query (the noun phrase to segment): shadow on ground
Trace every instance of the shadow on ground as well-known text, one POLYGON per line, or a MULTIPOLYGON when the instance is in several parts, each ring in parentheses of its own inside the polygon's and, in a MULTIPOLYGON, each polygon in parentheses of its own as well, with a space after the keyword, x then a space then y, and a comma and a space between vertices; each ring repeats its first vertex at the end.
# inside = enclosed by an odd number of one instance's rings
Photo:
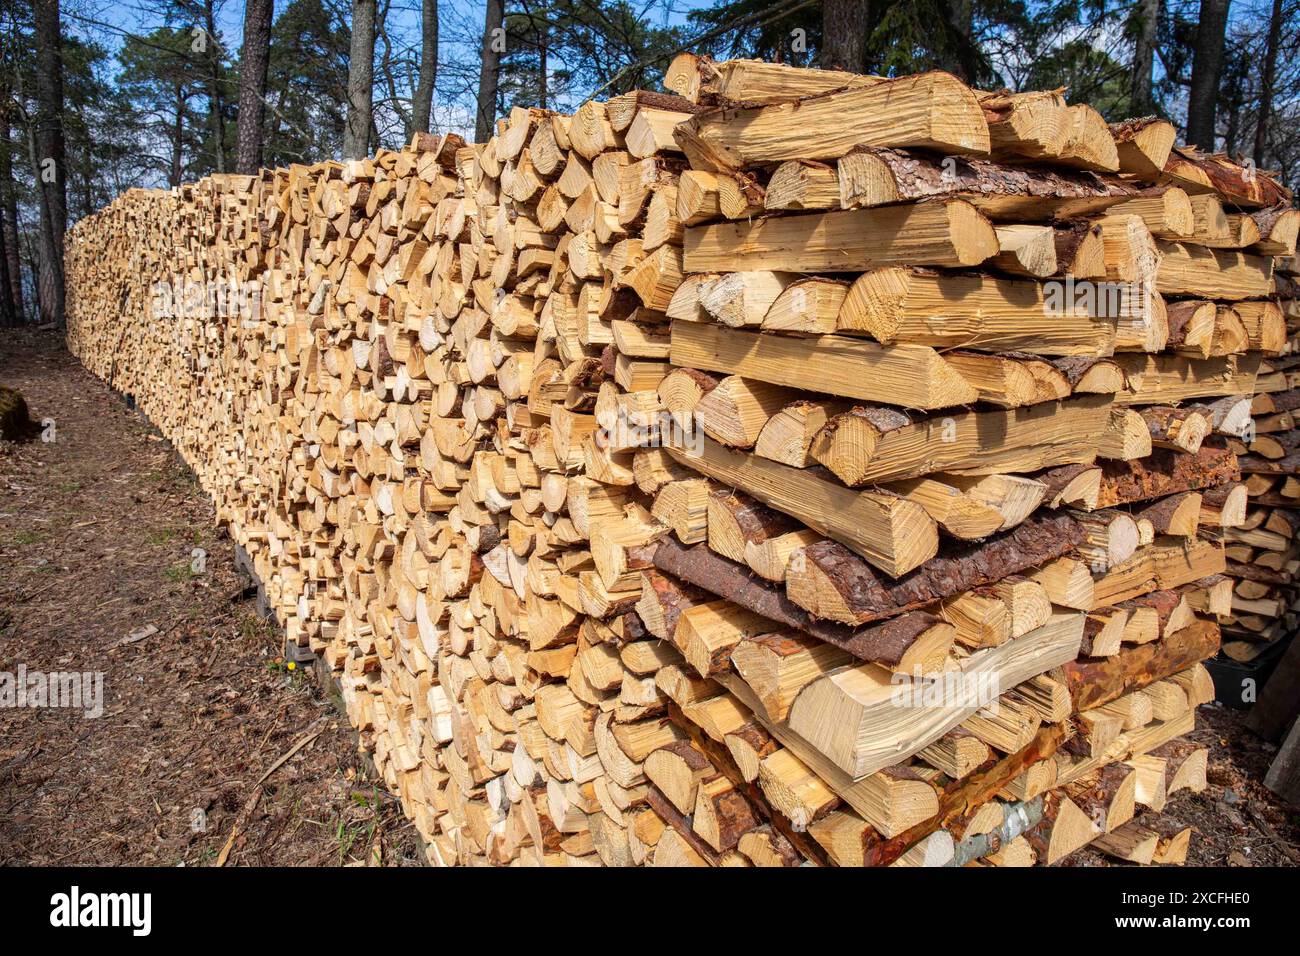
POLYGON ((214 526, 213 507, 169 445, 104 385, 84 371, 52 333, 18 332, 0 337, 0 381, 21 391, 50 441, 0 445, 0 673, 103 673, 103 714, 89 719, 73 709, 0 709, 0 864, 212 865, 286 865, 403 864, 420 860, 415 834, 395 800, 371 779, 345 719, 329 704, 308 672, 285 664, 272 629, 258 617, 235 565, 232 543, 214 526), (260 781, 296 745, 300 749, 260 781))

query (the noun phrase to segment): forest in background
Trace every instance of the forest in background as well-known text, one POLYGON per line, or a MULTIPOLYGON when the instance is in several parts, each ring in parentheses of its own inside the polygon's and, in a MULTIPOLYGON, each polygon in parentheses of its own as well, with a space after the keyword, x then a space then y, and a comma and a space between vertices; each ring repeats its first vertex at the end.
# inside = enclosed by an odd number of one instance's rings
POLYGON ((140 0, 127 4, 85 0, 0 0, 0 325, 63 323, 62 236, 67 227, 133 186, 167 187, 215 173, 359 157, 406 142, 414 131, 453 132, 484 141, 495 118, 517 105, 572 111, 585 100, 641 88, 658 89, 664 67, 682 49, 721 58, 751 57, 891 76, 941 68, 982 89, 1067 89, 1069 100, 1092 104, 1109 120, 1156 113, 1178 124, 1182 141, 1277 171, 1294 188, 1300 162, 1300 0, 720 0, 140 0))

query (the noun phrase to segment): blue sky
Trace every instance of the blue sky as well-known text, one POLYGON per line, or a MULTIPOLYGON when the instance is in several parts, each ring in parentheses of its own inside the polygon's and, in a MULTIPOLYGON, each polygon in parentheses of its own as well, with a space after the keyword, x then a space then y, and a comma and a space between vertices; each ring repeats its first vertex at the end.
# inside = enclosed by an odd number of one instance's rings
MULTIPOLYGON (((440 0, 440 61, 439 94, 435 99, 434 119, 439 128, 464 132, 472 128, 473 104, 464 89, 464 81, 454 80, 455 67, 476 63, 486 5, 480 0, 440 0)), ((152 0, 64 0, 63 11, 69 30, 116 53, 126 35, 148 33, 164 24, 168 5, 152 0)), ((418 43, 421 0, 390 0, 387 24, 394 46, 418 43)), ((223 46, 235 60, 242 40, 244 0, 217 0, 217 25, 223 46)), ((689 11, 711 6, 711 0, 629 0, 635 5, 652 6, 660 24, 684 24, 689 11)), ((337 14, 350 19, 351 0, 321 0, 337 14)), ((288 5, 289 0, 275 0, 276 16, 288 5)), ((556 108, 576 109, 579 103, 555 103, 556 108)), ((109 72, 116 73, 115 63, 109 72)))
MULTIPOLYGON (((93 37, 111 48, 113 36, 121 37, 121 31, 129 33, 144 33, 162 23, 164 5, 150 0, 66 0, 63 7, 71 29, 84 36, 93 37), (87 21, 97 21, 118 29, 112 30, 87 21)), ((236 50, 240 42, 244 12, 244 0, 226 0, 218 5, 218 28, 227 44, 236 50)), ((390 23, 401 30, 414 30, 419 24, 420 0, 393 0, 390 9, 390 23)), ((474 0, 440 0, 440 6, 450 15, 472 18, 481 24, 485 15, 485 3, 474 0)), ((710 0, 673 0, 674 11, 668 12, 667 21, 671 23, 684 23, 686 11, 712 6, 710 0)), ((329 0, 329 5, 350 10, 350 0, 329 0)), ((287 5, 287 0, 276 0, 276 15, 287 5)))

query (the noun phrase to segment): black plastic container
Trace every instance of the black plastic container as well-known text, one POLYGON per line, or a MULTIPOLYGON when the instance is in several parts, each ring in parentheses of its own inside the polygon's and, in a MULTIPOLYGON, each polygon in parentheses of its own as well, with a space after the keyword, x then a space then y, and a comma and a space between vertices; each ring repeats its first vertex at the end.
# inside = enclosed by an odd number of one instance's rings
POLYGON ((1239 662, 1220 654, 1204 663, 1214 682, 1216 700, 1226 706, 1234 709, 1245 710, 1252 707, 1272 674, 1294 635, 1287 635, 1271 644, 1251 662, 1239 662), (1248 699, 1244 699, 1247 679, 1253 681, 1253 692, 1248 699))

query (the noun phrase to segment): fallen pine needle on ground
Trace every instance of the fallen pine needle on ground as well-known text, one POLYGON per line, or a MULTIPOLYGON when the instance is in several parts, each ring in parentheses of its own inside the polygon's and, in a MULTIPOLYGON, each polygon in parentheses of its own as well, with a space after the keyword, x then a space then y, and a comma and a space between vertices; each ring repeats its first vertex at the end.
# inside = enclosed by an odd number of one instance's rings
POLYGON ((0 337, 0 381, 22 391, 36 420, 54 419, 54 440, 0 446, 0 671, 102 673, 103 716, 89 718, 69 708, 0 710, 0 865, 368 865, 378 858, 390 866, 421 862, 414 830, 356 750, 356 736, 307 671, 285 663, 274 628, 258 617, 235 565, 232 544, 215 525, 212 504, 171 450, 114 392, 84 372, 53 333, 18 332, 0 337))

